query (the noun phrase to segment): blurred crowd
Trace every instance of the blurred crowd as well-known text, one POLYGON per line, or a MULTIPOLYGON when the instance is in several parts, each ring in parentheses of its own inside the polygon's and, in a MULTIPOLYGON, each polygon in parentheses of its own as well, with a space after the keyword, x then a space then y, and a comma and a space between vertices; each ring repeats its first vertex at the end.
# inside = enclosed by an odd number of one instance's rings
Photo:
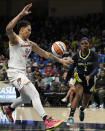
MULTIPOLYGON (((35 16, 27 17, 27 18, 32 24, 32 35, 30 39, 38 43, 39 46, 44 49, 48 51, 51 51, 51 46, 54 42, 59 40, 64 42, 66 45, 68 50, 64 56, 62 57, 67 58, 72 56, 78 51, 79 47, 79 42, 81 38, 85 36, 89 38, 90 45, 90 49, 96 52, 97 52, 98 56, 99 66, 98 74, 97 75, 96 86, 93 97, 90 106, 96 105, 94 106, 104 107, 105 99, 105 19, 104 14, 90 14, 92 15, 72 17, 66 18, 36 18, 35 16)), ((55 100, 59 99, 56 104, 58 105, 63 104, 61 100, 66 94, 69 89, 69 85, 68 87, 64 86, 64 82, 68 71, 68 68, 65 67, 58 63, 50 61, 40 57, 36 54, 32 52, 28 60, 27 65, 27 73, 28 77, 33 83, 34 84, 41 95, 42 103, 46 105, 46 103, 50 106, 53 102, 53 98, 55 102, 55 100), (48 94, 52 96, 53 97, 49 97, 48 94), (56 95, 57 99, 55 97, 56 95)), ((5 32, 5 28, 7 24, 11 19, 12 17, 11 18, 7 16, 0 17, 0 23, 1 27, 0 34, 0 80, 3 81, 8 80, 6 71, 8 67, 8 39, 5 32)), ((17 31, 16 29, 15 27, 15 31, 17 31)))
MULTIPOLYGON (((105 15, 100 13, 101 14, 94 14, 83 16, 72 16, 68 18, 58 18, 44 17, 43 19, 43 16, 39 17, 35 17, 33 13, 32 15, 26 17, 25 19, 27 19, 31 22, 32 26, 32 32, 31 39, 36 42, 43 48, 47 50, 50 50, 50 45, 54 42, 59 40, 64 42, 68 45, 67 46, 71 48, 74 53, 78 48, 79 44, 79 39, 80 41, 81 37, 86 36, 90 39, 90 44, 91 48, 99 53, 104 54, 105 54, 104 50, 105 46, 105 15)), ((3 43, 1 44, 0 45, 0 52, 3 52, 3 46, 5 49, 8 45, 8 40, 5 33, 5 28, 8 23, 13 17, 7 16, 2 16, 4 17, 0 17, 0 23, 1 27, 0 34, 0 43, 3 43)), ((15 29, 16 31, 16 28, 15 29)))

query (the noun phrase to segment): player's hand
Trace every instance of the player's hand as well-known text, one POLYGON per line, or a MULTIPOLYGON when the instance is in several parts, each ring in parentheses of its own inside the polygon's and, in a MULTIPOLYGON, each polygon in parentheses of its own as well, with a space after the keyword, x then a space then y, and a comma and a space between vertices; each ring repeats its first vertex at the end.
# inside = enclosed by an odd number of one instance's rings
POLYGON ((61 59, 61 62, 64 66, 69 67, 68 63, 69 64, 73 64, 75 62, 71 59, 67 60, 61 59))
POLYGON ((85 76, 87 82, 87 86, 89 86, 89 81, 90 77, 89 76, 85 76))
POLYGON ((26 5, 20 13, 23 17, 24 16, 27 15, 31 13, 32 12, 28 10, 32 7, 32 3, 27 5, 26 5))

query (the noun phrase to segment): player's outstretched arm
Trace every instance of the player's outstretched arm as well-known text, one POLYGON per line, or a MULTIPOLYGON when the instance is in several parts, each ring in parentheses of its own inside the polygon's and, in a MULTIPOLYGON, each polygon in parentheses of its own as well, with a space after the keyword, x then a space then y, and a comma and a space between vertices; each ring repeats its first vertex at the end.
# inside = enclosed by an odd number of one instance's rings
POLYGON ((57 57, 51 53, 48 52, 42 49, 35 43, 31 41, 30 41, 32 44, 32 50, 36 53, 42 57, 46 58, 47 59, 61 63, 66 66, 68 66, 68 64, 73 63, 73 60, 72 59, 68 60, 64 60, 57 57))
POLYGON ((13 33, 13 29, 17 23, 22 17, 31 13, 32 12, 28 10, 32 7, 32 4, 27 4, 29 5, 26 5, 20 13, 13 19, 12 19, 6 27, 6 32, 8 36, 11 43, 14 44, 18 44, 17 36, 16 35, 14 31, 13 33))

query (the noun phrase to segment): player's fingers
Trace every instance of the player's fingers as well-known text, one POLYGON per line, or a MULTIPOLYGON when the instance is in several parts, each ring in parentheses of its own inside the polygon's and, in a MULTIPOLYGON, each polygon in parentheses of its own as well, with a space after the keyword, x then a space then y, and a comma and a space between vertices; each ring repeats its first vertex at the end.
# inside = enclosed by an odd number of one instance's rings
POLYGON ((69 60, 65 62, 68 64, 73 64, 75 62, 71 59, 70 58, 69 60))
POLYGON ((29 7, 29 5, 26 5, 24 8, 24 10, 27 10, 29 7))
POLYGON ((70 59, 72 60, 69 60, 69 63, 72 64, 74 63, 74 60, 70 59))
POLYGON ((28 14, 31 14, 33 12, 29 11, 28 14))
POLYGON ((32 3, 27 5, 26 5, 24 9, 27 10, 28 10, 32 7, 32 3))

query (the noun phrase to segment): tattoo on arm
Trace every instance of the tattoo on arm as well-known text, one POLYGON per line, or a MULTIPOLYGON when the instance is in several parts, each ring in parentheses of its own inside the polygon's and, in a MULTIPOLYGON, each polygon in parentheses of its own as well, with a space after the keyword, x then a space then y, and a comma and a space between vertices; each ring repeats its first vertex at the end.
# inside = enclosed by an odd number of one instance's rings
POLYGON ((15 18, 12 19, 6 27, 6 31, 7 33, 12 31, 15 26, 17 23, 22 17, 21 13, 20 15, 19 13, 15 18))
POLYGON ((13 21, 14 20, 11 20, 8 25, 14 24, 13 21))
POLYGON ((60 58, 59 58, 55 56, 51 53, 47 52, 39 47, 37 44, 31 41, 29 42, 31 42, 33 46, 31 47, 33 47, 33 51, 40 55, 40 56, 53 61, 60 62, 61 64, 60 58))
POLYGON ((11 31, 7 31, 6 34, 9 35, 13 33, 13 30, 9 30, 11 31))
POLYGON ((59 58, 50 53, 49 57, 48 58, 49 60, 53 60, 54 61, 59 62, 59 58))

